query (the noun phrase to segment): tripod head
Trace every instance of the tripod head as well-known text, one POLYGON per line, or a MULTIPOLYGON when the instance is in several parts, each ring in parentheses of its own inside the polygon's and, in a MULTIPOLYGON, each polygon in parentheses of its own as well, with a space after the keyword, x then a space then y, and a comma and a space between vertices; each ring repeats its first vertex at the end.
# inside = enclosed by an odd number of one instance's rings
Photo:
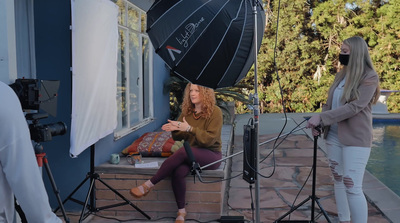
POLYGON ((43 153, 44 149, 42 144, 39 142, 35 142, 34 149, 35 154, 39 154, 43 153))

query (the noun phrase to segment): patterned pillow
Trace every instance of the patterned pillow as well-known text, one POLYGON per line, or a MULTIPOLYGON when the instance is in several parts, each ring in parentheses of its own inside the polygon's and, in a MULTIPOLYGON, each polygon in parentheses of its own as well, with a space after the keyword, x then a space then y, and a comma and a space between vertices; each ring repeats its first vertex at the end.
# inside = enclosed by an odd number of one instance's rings
POLYGON ((126 147, 122 152, 122 154, 127 155, 131 155, 136 153, 140 153, 144 157, 167 157, 172 155, 171 148, 174 144, 176 142, 172 139, 171 132, 161 131, 163 132, 149 132, 144 134, 139 138, 133 142, 130 146, 126 147))

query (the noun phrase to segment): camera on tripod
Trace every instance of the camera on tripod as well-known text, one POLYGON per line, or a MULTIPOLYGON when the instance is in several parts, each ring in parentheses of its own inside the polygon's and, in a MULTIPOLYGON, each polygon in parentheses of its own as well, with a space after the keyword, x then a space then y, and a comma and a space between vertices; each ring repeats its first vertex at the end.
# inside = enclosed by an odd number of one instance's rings
MULTIPOLYGON (((44 166, 45 168, 54 192, 56 196, 65 220, 65 222, 70 223, 69 219, 66 214, 60 195, 49 166, 47 157, 43 150, 43 146, 39 143, 52 140, 52 136, 62 135, 66 133, 67 127, 65 123, 61 122, 46 124, 40 124, 38 120, 47 118, 49 114, 55 117, 57 108, 57 93, 59 86, 59 81, 55 81, 31 79, 17 79, 10 87, 14 90, 20 101, 22 109, 25 113, 25 117, 29 124, 30 135, 32 140, 35 141, 34 149, 39 168, 44 166), (45 111, 40 114, 39 109, 45 111)), ((28 222, 21 208, 17 208, 19 216, 21 217, 22 222, 28 222)))
POLYGON ((27 120, 32 120, 32 122, 29 126, 29 128, 32 141, 33 140, 36 142, 42 142, 51 141, 53 136, 55 136, 62 135, 66 133, 67 127, 65 123, 61 122, 54 123, 43 125, 39 123, 39 120, 48 117, 47 113, 39 113, 35 114, 27 114, 26 117, 27 120))
POLYGON ((53 136, 56 136, 65 134, 67 130, 66 124, 62 122, 53 123, 44 125, 39 123, 40 118, 41 119, 47 118, 49 114, 55 117, 56 116, 57 102, 57 93, 59 86, 59 81, 42 80, 34 79, 16 79, 15 83, 11 84, 10 86, 16 93, 20 101, 22 108, 26 113, 25 118, 30 121, 29 127, 31 139, 37 143, 42 142, 51 141, 53 136), (39 113, 39 109, 43 110, 45 113, 39 113))

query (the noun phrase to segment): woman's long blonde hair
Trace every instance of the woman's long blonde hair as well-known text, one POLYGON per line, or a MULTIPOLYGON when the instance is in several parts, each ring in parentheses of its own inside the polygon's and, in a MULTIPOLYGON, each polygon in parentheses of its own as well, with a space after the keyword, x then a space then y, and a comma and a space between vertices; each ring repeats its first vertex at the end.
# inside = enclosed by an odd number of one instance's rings
MULTIPOLYGON (((368 50, 368 46, 364 39, 358 36, 354 36, 343 41, 343 45, 344 43, 350 47, 350 52, 349 61, 348 65, 343 67, 343 69, 339 71, 335 78, 334 82, 331 87, 330 91, 333 91, 335 86, 344 78, 346 78, 343 93, 341 100, 343 102, 349 102, 358 99, 359 95, 358 88, 366 74, 366 69, 368 68, 375 71, 368 50)), ((375 92, 371 100, 372 103, 375 104, 379 98, 380 92, 379 82, 375 92)))
MULTIPOLYGON (((213 89, 197 85, 199 89, 199 93, 201 98, 202 104, 202 116, 206 118, 210 118, 212 114, 216 103, 215 94, 213 89)), ((194 113, 195 106, 194 105, 191 101, 190 96, 190 89, 191 83, 188 83, 186 87, 184 92, 184 96, 182 106, 182 112, 184 115, 188 115, 194 113)))

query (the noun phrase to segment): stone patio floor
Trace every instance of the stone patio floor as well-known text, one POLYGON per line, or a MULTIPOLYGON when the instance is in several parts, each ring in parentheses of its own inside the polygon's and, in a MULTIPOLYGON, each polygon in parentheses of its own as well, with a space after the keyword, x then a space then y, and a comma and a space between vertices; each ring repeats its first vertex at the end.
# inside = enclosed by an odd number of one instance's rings
MULTIPOLYGON (((312 137, 309 130, 303 129, 275 140, 285 123, 285 117, 281 114, 260 115, 259 134, 259 143, 264 145, 259 146, 260 160, 264 159, 259 166, 260 173, 264 176, 259 177, 259 194, 260 210, 252 209, 252 202, 255 206, 256 198, 250 194, 250 185, 242 179, 243 161, 243 155, 233 156, 230 174, 236 177, 228 181, 227 196, 224 205, 224 215, 233 216, 244 216, 247 222, 254 222, 255 216, 259 214, 261 222, 272 223, 290 211, 290 206, 298 204, 312 195, 312 168, 314 145, 312 137), (274 143, 279 146, 271 153, 274 143)), ((387 196, 387 189, 380 192, 383 186, 369 175, 364 181, 364 191, 368 191, 372 198, 368 197, 368 223, 381 223, 400 222, 400 208, 398 196, 387 196), (378 199, 382 196, 386 196, 388 200, 378 199), (385 209, 385 203, 391 204, 385 209), (386 195, 379 195, 381 193, 386 195)), ((315 205, 315 222, 328 222, 320 210, 321 206, 328 214, 329 218, 332 223, 338 222, 333 189, 333 184, 324 150, 323 141, 320 137, 318 143, 316 177, 316 195, 321 205, 315 205)), ((234 132, 232 154, 242 151, 243 135, 243 127, 252 115, 238 115, 235 119, 235 128, 234 132)), ((148 221, 119 218, 115 219, 104 216, 91 215, 83 222, 100 223, 131 222, 174 222, 174 218, 166 219, 159 219, 148 221)), ((309 200, 282 220, 287 221, 311 221, 311 206, 312 200, 309 200)), ((282 133, 288 133, 300 123, 301 127, 305 125, 302 121, 307 114, 291 114, 282 133)), ((78 222, 80 213, 68 213, 71 223, 78 222)), ((202 219, 187 219, 187 222, 202 222, 202 219)), ((252 191, 255 192, 255 185, 252 183, 252 191)))

